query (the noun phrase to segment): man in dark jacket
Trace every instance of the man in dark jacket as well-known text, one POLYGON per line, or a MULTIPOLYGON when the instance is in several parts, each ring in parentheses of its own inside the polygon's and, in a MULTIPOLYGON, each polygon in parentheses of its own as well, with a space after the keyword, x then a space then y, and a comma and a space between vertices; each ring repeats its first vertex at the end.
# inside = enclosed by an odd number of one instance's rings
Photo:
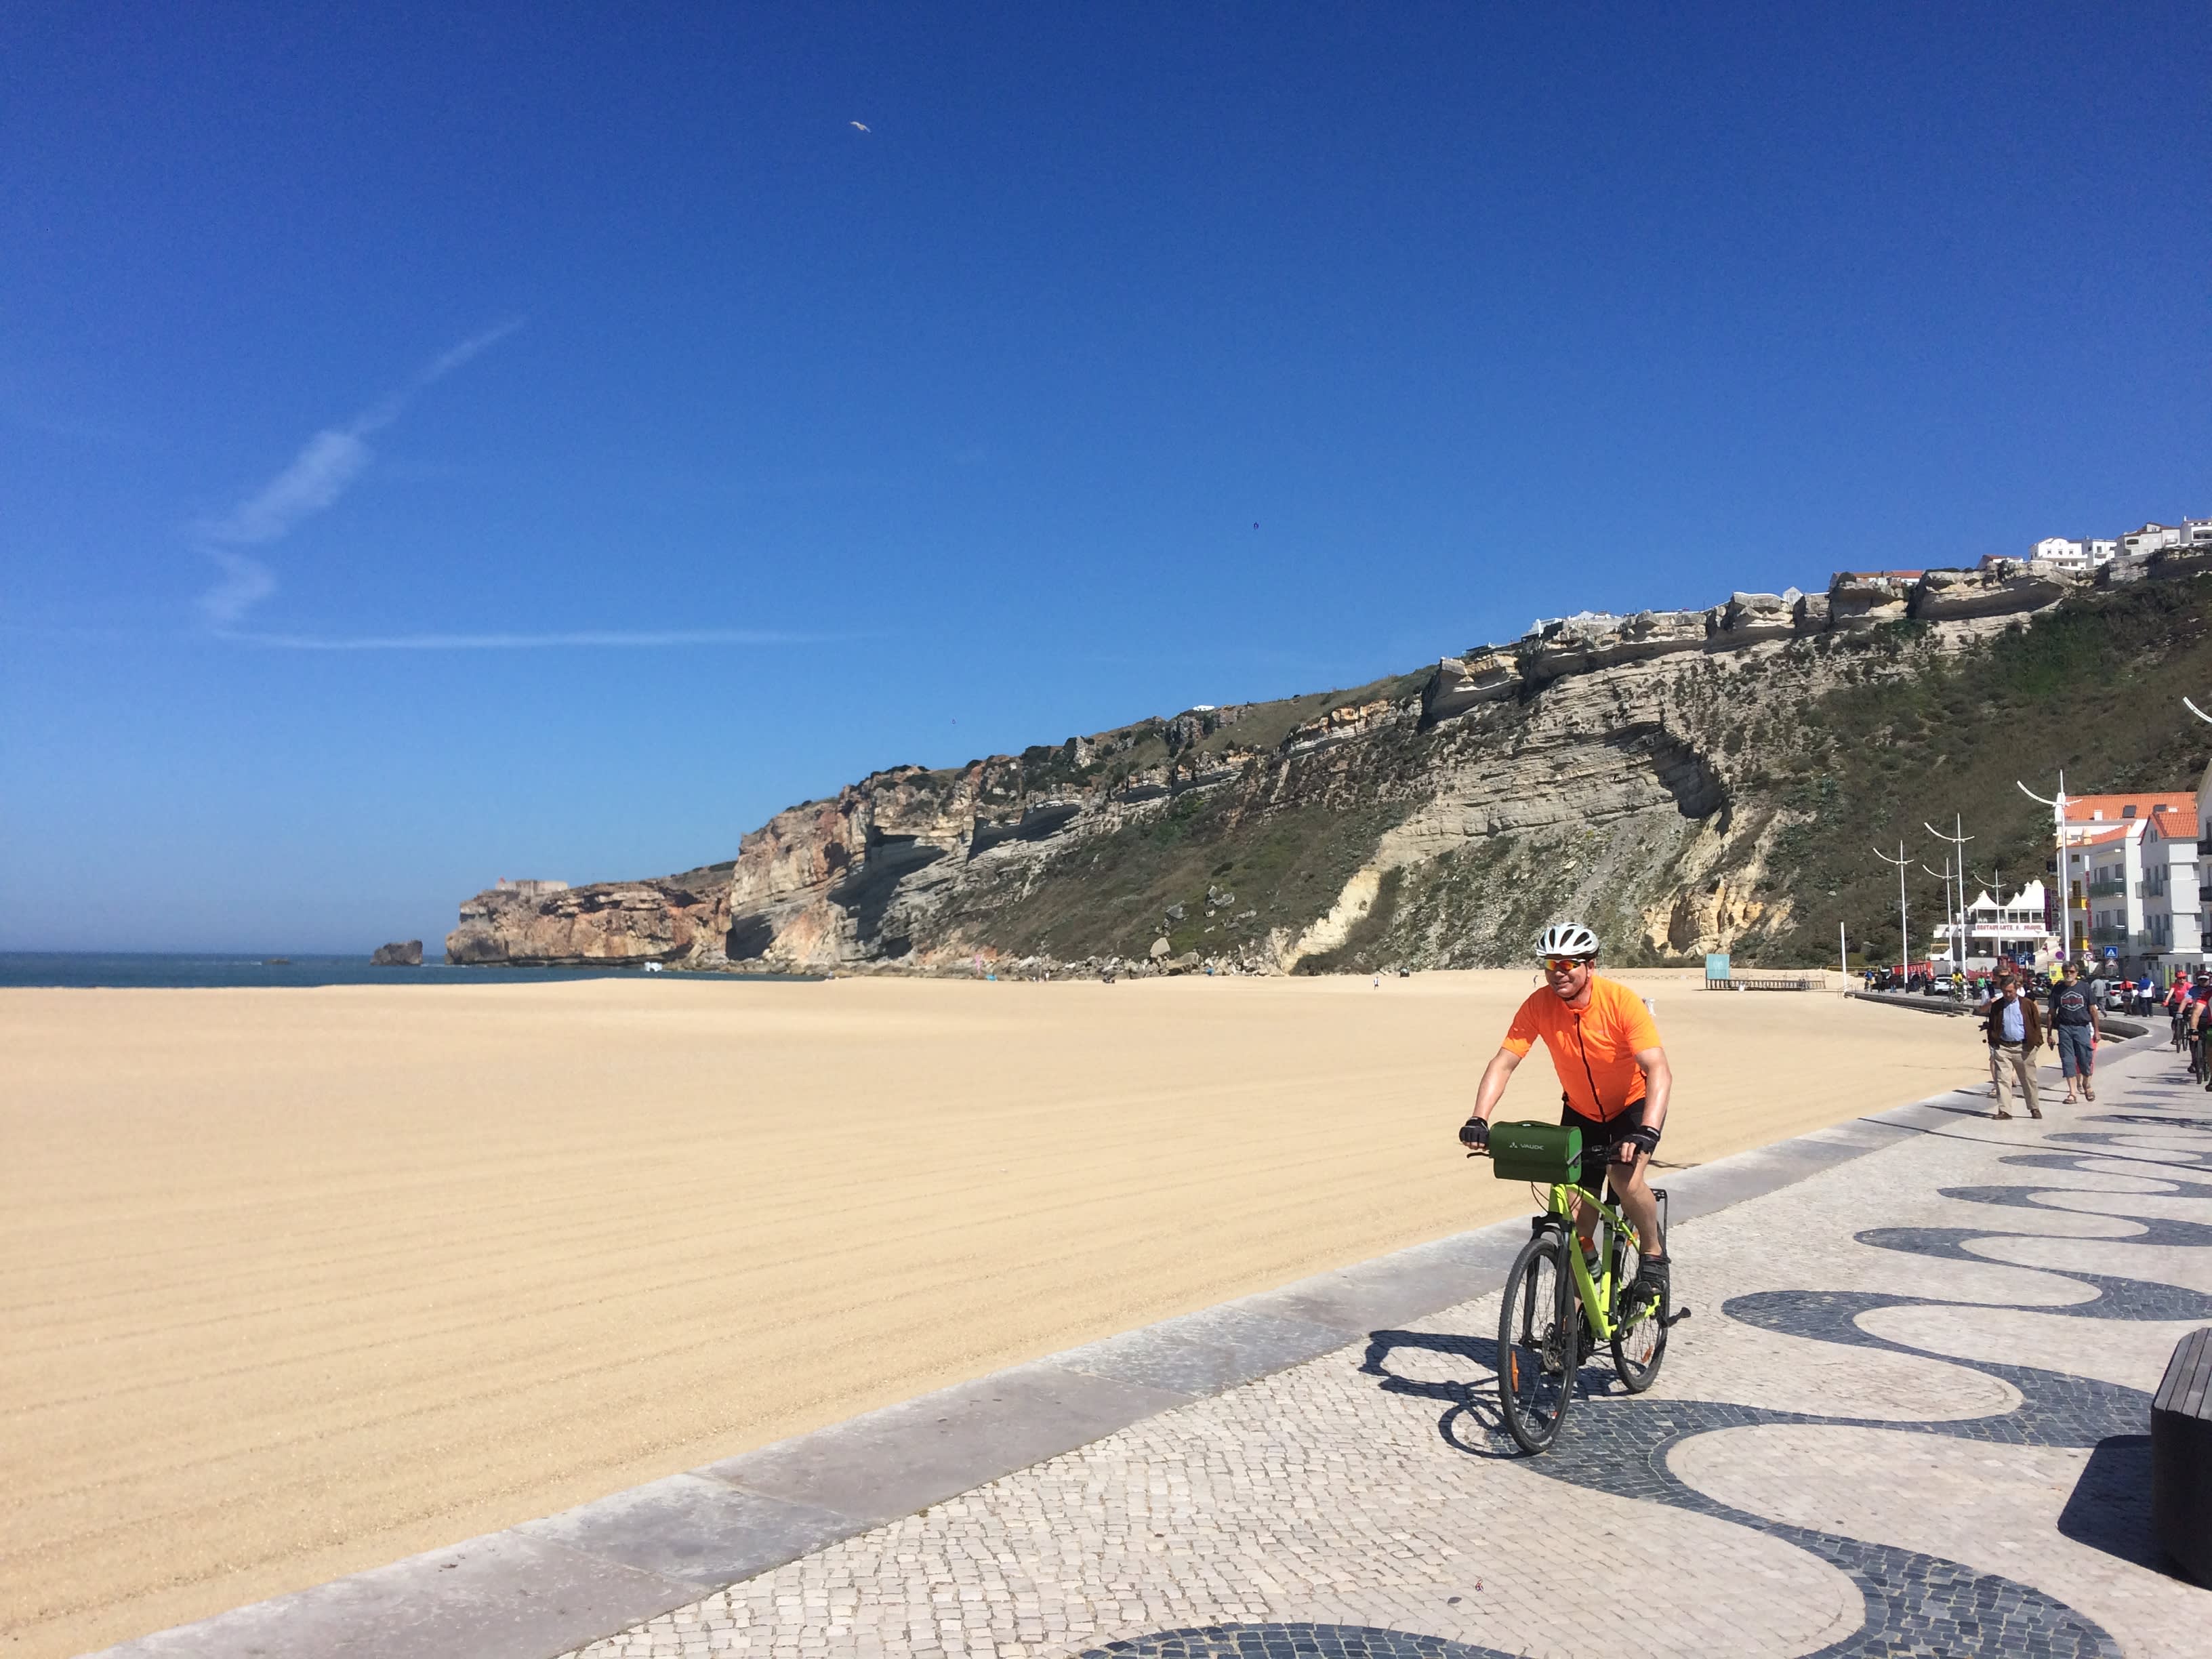
POLYGON ((2041 1119, 2033 1058, 2044 1038, 2036 1001, 2027 995, 2017 975, 2007 975, 1999 992, 1986 1006, 1985 1031, 1991 1051, 1996 1085, 1996 1118, 2008 1119, 2007 1088, 2008 1079, 2016 1084, 2033 1117, 2041 1119))
POLYGON ((2050 1041, 2057 1050, 2068 1091, 2063 1103, 2075 1103, 2078 1077, 2081 1091, 2090 1101, 2095 1101, 2093 1076, 2096 1045, 2101 1039, 2101 1016, 2094 999, 2070 966, 2062 970, 2062 977, 2050 994, 2050 1041))

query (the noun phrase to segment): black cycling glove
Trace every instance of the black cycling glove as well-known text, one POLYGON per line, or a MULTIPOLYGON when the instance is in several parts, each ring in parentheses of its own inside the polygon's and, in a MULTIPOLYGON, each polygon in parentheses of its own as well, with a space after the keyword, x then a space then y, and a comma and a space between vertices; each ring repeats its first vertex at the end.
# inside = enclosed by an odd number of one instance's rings
POLYGON ((1458 1138, 1464 1146, 1477 1149, 1486 1147, 1490 1136, 1490 1125, 1479 1116, 1471 1116, 1460 1130, 1458 1138))
POLYGON ((1642 1154, 1648 1156, 1655 1153, 1662 1134, 1658 1128, 1647 1124, 1639 1126, 1623 1137, 1623 1145, 1633 1145, 1642 1154))

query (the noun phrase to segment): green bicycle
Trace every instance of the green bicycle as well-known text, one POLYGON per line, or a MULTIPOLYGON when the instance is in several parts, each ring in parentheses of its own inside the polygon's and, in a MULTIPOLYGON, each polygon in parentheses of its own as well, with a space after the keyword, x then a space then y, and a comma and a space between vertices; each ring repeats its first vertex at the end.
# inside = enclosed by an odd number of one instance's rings
MULTIPOLYGON (((1664 1288, 1655 1296, 1635 1279, 1639 1249, 1636 1231, 1610 1199, 1610 1170, 1601 1196, 1594 1199, 1578 1188, 1583 1140, 1579 1128, 1531 1122, 1492 1124, 1488 1148, 1498 1177, 1549 1184, 1546 1212, 1531 1218, 1532 1235, 1509 1272, 1500 1311, 1497 1352, 1498 1392, 1507 1431, 1524 1452, 1539 1455, 1556 1441, 1573 1395, 1577 1373, 1600 1342, 1609 1345, 1614 1370, 1629 1393, 1641 1393, 1651 1385, 1664 1358, 1669 1328, 1691 1316, 1688 1309, 1675 1312, 1664 1288), (1574 1224, 1577 1200, 1595 1208, 1595 1255, 1585 1255, 1574 1224)), ((1656 1188, 1663 1237, 1668 1194, 1656 1188)))

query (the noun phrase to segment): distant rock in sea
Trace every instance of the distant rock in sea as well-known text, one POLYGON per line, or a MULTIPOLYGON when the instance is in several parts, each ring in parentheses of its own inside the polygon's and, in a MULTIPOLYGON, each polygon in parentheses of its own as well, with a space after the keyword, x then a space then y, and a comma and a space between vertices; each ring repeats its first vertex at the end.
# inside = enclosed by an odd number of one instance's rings
POLYGON ((420 939, 388 943, 380 947, 373 953, 370 961, 372 966, 418 966, 422 964, 423 946, 420 939))

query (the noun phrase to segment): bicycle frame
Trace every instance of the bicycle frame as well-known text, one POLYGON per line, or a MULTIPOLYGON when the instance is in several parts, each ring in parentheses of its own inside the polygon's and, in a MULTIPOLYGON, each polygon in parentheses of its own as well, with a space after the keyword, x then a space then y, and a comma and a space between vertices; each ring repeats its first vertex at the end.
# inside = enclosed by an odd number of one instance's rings
MULTIPOLYGON (((1577 1200, 1589 1206, 1598 1218, 1595 1225, 1606 1225, 1637 1248, 1639 1237, 1615 1204, 1585 1192, 1577 1185, 1561 1183, 1550 1187, 1544 1218, 1538 1224, 1540 1227, 1558 1229, 1573 1245, 1568 1251, 1573 1281, 1594 1336, 1598 1342, 1610 1341, 1615 1333, 1610 1313, 1613 1292, 1613 1250, 1600 1248, 1599 1272, 1594 1276, 1581 1245, 1574 1212, 1577 1200)), ((1611 1189, 1609 1171, 1602 1192, 1609 1196, 1611 1189)))

